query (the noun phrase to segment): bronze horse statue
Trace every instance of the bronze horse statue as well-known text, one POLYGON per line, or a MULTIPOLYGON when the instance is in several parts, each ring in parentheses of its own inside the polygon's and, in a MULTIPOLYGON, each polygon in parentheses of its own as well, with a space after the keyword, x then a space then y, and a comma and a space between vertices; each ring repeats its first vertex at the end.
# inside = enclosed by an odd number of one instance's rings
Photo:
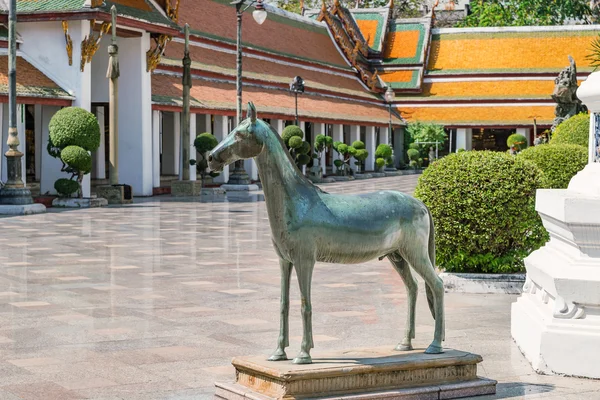
POLYGON ((444 292, 442 280, 438 277, 434 268, 435 258, 434 228, 431 214, 424 204, 411 196, 395 191, 383 191, 361 195, 338 195, 326 193, 314 185, 300 172, 276 131, 257 117, 254 104, 248 103, 248 117, 208 154, 209 166, 213 171, 221 171, 223 167, 241 159, 255 158, 263 187, 274 247, 280 261, 281 275, 281 305, 280 332, 277 348, 269 360, 274 361, 287 360, 285 349, 289 344, 289 331, 288 324, 290 275, 293 267, 296 272, 301 293, 301 308, 303 324, 303 335, 300 354, 292 361, 297 364, 307 364, 312 362, 310 351, 313 347, 312 326, 311 283, 314 264, 320 262, 354 264, 387 257, 403 280, 408 292, 408 315, 404 338, 395 350, 412 350, 411 339, 415 337, 415 313, 418 285, 411 272, 411 267, 425 280, 428 303, 435 321, 434 339, 425 353, 441 353, 444 336, 444 292))

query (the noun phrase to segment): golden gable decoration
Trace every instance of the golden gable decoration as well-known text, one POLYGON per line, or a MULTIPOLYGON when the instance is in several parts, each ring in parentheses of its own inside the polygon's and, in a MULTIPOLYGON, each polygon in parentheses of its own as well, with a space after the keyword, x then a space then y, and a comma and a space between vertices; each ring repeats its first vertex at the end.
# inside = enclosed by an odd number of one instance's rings
POLYGON ((66 49, 68 57, 69 66, 72 66, 73 62, 73 43, 68 30, 68 21, 62 21, 63 33, 64 31, 66 45, 66 49))
MULTIPOLYGON (((167 44, 172 41, 172 36, 162 34, 157 36, 153 36, 154 43, 146 53, 147 63, 147 72, 152 72, 157 68, 166 49, 167 44)), ((178 23, 180 4, 180 0, 165 0, 165 11, 168 16, 173 22, 178 23)))
POLYGON ((91 62, 93 58, 99 47, 100 42, 104 34, 108 33, 111 27, 111 22, 103 22, 98 33, 94 32, 95 25, 97 24, 95 19, 90 21, 90 34, 83 39, 81 43, 81 58, 80 69, 82 73, 85 68, 85 64, 91 62))

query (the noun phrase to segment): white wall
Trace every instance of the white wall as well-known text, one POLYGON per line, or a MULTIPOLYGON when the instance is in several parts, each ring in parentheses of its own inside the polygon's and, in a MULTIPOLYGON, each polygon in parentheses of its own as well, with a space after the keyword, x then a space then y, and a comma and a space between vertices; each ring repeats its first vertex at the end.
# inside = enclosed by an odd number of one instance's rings
POLYGON ((456 145, 456 149, 472 150, 472 128, 459 128, 457 130, 456 145))
POLYGON ((109 85, 110 81, 106 76, 109 61, 108 46, 111 40, 110 36, 104 36, 101 41, 98 49, 91 63, 86 65, 86 69, 91 67, 91 101, 96 102, 105 103, 109 102, 109 85))
POLYGON ((365 161, 365 171, 370 171, 375 170, 375 155, 376 147, 375 126, 367 126, 366 129, 365 148, 368 153, 368 157, 365 161))
POLYGON ((151 92, 151 74, 146 71, 146 53, 150 45, 149 33, 144 33, 141 37, 129 38, 118 38, 121 77, 119 81, 119 168, 120 183, 132 185, 134 196, 151 196, 153 192, 152 163, 152 115, 151 92))

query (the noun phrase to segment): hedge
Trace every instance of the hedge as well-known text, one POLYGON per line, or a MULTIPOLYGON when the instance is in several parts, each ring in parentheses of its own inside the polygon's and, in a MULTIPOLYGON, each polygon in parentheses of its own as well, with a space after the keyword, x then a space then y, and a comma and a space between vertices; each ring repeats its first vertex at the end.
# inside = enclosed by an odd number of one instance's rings
POLYGON ((435 225, 437 256, 437 264, 446 270, 454 272, 509 273, 523 271, 523 258, 544 244, 548 237, 535 208, 535 192, 540 184, 540 172, 536 167, 523 159, 499 152, 481 151, 468 151, 449 155, 430 165, 420 178, 415 193, 430 209, 435 225))
POLYGON ((582 146, 571 144, 554 145, 550 144, 544 144, 529 148, 518 154, 518 157, 533 163, 541 170, 540 188, 559 189, 566 189, 572 177, 586 166, 588 161, 588 152, 586 148, 582 146))
POLYGON ((590 116, 586 113, 581 113, 564 121, 560 124, 558 126, 552 134, 550 144, 576 144, 588 148, 589 142, 590 116))

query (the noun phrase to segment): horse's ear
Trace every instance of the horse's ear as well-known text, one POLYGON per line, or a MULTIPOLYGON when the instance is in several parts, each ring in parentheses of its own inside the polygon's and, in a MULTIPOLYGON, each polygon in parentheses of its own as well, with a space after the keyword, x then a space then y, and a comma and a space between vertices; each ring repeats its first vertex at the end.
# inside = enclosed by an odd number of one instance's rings
POLYGON ((247 112, 247 118, 250 118, 252 123, 253 123, 256 121, 257 117, 256 109, 253 103, 251 102, 248 103, 247 112))

